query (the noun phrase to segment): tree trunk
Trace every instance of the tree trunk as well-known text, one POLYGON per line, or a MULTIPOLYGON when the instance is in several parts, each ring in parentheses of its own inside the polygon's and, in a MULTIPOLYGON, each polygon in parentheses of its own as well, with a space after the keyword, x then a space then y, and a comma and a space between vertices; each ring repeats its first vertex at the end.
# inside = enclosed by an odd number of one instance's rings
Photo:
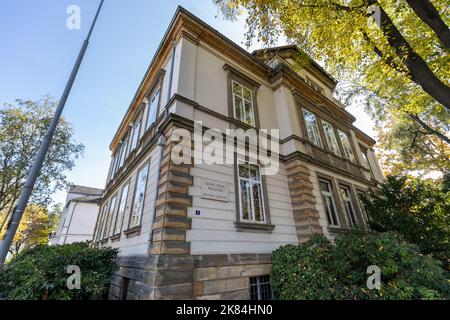
MULTIPOLYGON (((422 58, 415 52, 411 46, 396 27, 390 18, 381 6, 379 6, 380 14, 380 28, 385 36, 389 44, 396 52, 406 67, 410 72, 412 80, 422 87, 422 89, 440 103, 450 110, 450 88, 437 77, 422 58)), ((369 4, 376 4, 376 1, 369 1, 369 4)))
POLYGON ((432 29, 447 50, 450 50, 450 30, 448 26, 444 22, 440 16, 437 10, 429 0, 405 0, 408 4, 420 19, 432 29))

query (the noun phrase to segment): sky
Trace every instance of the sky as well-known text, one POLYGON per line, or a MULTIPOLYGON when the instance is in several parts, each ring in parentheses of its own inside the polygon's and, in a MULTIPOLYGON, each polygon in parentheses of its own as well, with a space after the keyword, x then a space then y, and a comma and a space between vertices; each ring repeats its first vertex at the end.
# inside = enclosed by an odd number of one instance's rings
MULTIPOLYGON (((75 128, 75 141, 85 146, 84 156, 77 160, 74 169, 67 173, 68 181, 75 184, 103 188, 105 183, 110 161, 109 145, 179 4, 245 49, 244 40, 245 22, 243 17, 233 22, 225 20, 220 16, 212 0, 166 0, 162 1, 150 0, 106 0, 103 7, 75 83, 66 104, 63 115, 75 128)), ((48 94, 59 100, 98 5, 98 0, 0 0, 0 104, 14 102, 17 98, 37 100, 48 94), (81 29, 67 29, 66 22, 70 15, 66 9, 72 5, 77 5, 81 11, 81 29)), ((346 109, 357 117, 355 125, 374 138, 372 120, 360 107, 353 105, 346 109)), ((55 202, 65 203, 66 191, 59 191, 53 197, 55 202)), ((259 48, 256 42, 248 51, 259 48)))

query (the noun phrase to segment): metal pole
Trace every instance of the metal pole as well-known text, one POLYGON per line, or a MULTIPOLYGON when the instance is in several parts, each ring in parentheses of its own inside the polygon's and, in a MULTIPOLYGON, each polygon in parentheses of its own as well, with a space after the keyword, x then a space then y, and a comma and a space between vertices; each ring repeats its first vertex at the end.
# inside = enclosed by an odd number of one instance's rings
POLYGON ((25 209, 35 184, 40 172, 48 150, 52 141, 53 136, 75 79, 89 43, 89 41, 104 1, 105 0, 101 0, 88 34, 83 44, 62 95, 54 114, 52 121, 42 142, 39 148, 18 201, 17 205, 14 210, 11 218, 9 222, 4 236, 0 243, 0 271, 2 270, 6 258, 25 209))

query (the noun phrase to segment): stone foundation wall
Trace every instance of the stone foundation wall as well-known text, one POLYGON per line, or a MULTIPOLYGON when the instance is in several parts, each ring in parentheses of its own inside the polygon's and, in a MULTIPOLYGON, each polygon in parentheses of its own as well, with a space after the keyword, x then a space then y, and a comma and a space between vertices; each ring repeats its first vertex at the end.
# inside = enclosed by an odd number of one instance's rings
POLYGON ((117 266, 112 279, 110 288, 109 299, 114 300, 122 299, 133 300, 181 300, 185 299, 244 300, 250 298, 249 283, 249 277, 268 275, 271 270, 271 254, 230 254, 228 255, 160 255, 125 257, 118 258, 116 262, 117 266))

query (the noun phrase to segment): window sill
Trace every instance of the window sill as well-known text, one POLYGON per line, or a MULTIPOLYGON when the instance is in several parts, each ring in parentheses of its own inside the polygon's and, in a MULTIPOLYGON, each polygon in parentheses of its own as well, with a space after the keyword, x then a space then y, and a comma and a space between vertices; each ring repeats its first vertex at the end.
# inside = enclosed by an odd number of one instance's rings
POLYGON ((136 226, 124 231, 123 233, 125 234, 127 238, 131 238, 139 236, 141 232, 141 226, 136 226))
POLYGON ((350 229, 350 228, 338 226, 328 226, 329 231, 332 233, 341 234, 349 231, 350 229))
POLYGON ((268 224, 251 223, 247 222, 234 222, 237 231, 240 232, 259 232, 272 233, 275 227, 274 225, 268 224))
POLYGON ((103 239, 105 240, 101 240, 99 243, 100 245, 104 245, 108 243, 108 239, 103 239))
POLYGON ((120 234, 115 234, 117 235, 114 235, 110 237, 111 243, 116 242, 118 242, 120 240, 121 236, 120 234))

